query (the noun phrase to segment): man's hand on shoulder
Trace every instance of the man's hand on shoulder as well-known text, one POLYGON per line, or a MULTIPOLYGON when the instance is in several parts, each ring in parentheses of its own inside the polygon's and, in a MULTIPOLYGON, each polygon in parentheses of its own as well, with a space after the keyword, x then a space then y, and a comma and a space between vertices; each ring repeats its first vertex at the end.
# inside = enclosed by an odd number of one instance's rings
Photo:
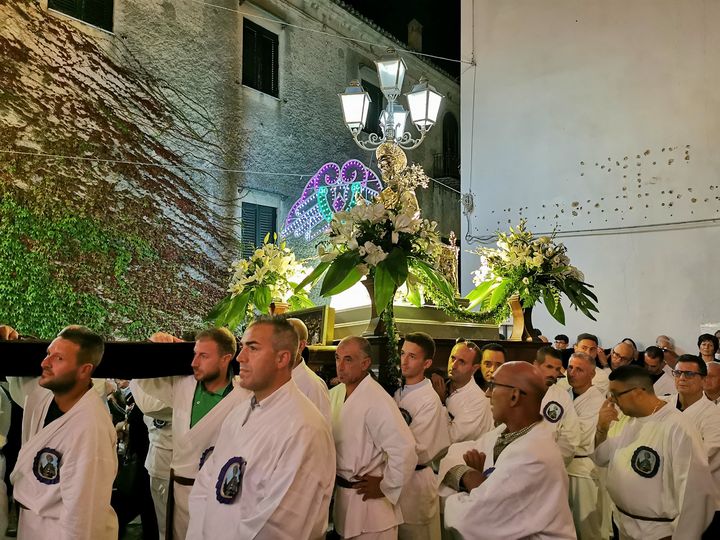
POLYGON ((157 332, 153 334, 149 338, 151 342, 162 343, 171 343, 182 342, 183 340, 165 332, 157 332))
POLYGON ((18 340, 19 336, 18 332, 12 327, 7 325, 0 325, 0 340, 4 340, 8 341, 13 340, 18 340))

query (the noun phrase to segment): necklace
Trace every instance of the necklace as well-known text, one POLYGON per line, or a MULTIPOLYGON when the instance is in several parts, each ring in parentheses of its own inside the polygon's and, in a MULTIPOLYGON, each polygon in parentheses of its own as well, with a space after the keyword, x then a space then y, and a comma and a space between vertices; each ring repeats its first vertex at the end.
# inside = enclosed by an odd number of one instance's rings
POLYGON ((653 409, 650 416, 652 415, 659 409, 663 406, 667 404, 667 402, 661 400, 659 404, 653 409))

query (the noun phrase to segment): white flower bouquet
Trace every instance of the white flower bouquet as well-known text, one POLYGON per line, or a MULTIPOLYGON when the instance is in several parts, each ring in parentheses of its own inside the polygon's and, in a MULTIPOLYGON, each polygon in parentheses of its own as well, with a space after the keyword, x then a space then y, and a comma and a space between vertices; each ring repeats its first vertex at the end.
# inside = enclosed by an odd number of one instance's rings
MULTIPOLYGON (((233 262, 230 269, 231 277, 227 296, 214 307, 208 318, 219 326, 227 326, 232 329, 245 322, 256 313, 267 313, 272 302, 288 302, 292 310, 303 309, 314 305, 308 296, 306 288, 297 286, 311 270, 297 260, 293 252, 287 247, 286 242, 272 243, 268 234, 262 246, 256 249, 249 259, 240 259, 233 262)), ((272 240, 277 241, 277 234, 272 240)))
POLYGON ((561 294, 565 294, 573 306, 594 321, 593 312, 598 313, 596 305, 597 297, 589 289, 593 286, 584 282, 584 275, 575 267, 571 265, 564 244, 555 241, 555 235, 536 237, 526 227, 524 218, 514 230, 511 226, 509 233, 498 233, 497 248, 480 248, 475 252, 480 256, 481 264, 479 269, 473 272, 473 278, 476 288, 467 295, 471 308, 480 306, 481 311, 491 312, 496 311, 499 319, 504 319, 507 314, 506 303, 510 295, 519 294, 522 308, 529 308, 542 299, 549 313, 561 324, 565 324, 565 316, 561 301, 561 294))

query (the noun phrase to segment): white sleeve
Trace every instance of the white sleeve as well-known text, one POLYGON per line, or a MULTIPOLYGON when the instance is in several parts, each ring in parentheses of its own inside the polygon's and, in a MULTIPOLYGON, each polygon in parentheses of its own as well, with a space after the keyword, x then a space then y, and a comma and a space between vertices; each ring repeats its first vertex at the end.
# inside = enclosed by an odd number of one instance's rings
POLYGON ((155 415, 158 413, 163 413, 168 407, 172 407, 174 395, 173 391, 174 383, 177 377, 159 377, 161 378, 143 379, 134 379, 130 381, 130 390, 138 406, 143 413, 154 418, 165 419, 155 415))
POLYGON ((445 453, 450 444, 447 424, 444 420, 444 412, 439 403, 428 402, 420 408, 412 419, 411 429, 416 441, 416 452, 419 464, 426 464, 445 453))
MULTIPOLYGON (((703 444, 707 453, 710 470, 713 477, 716 481, 720 478, 720 408, 714 407, 709 407, 708 412, 704 415, 701 435, 703 440, 703 444)), ((704 395, 701 399, 705 399, 704 395)), ((717 486, 720 488, 720 484, 717 486)))
POLYGON ((382 449, 386 456, 386 462, 380 487, 384 495, 393 505, 397 503, 402 489, 412 475, 417 464, 417 456, 415 450, 415 440, 411 432, 394 401, 388 407, 388 402, 384 400, 368 408, 366 413, 365 424, 376 447, 382 449))
POLYGON ((566 465, 570 463, 574 456, 581 439, 581 426, 578 416, 572 403, 568 397, 568 403, 565 404, 565 409, 556 432, 556 440, 566 465))
POLYGON ((0 389, 0 449, 4 447, 7 441, 7 436, 10 428, 11 418, 11 401, 3 389, 0 389))
POLYGON ((38 385, 39 377, 7 377, 8 384, 10 395, 13 401, 21 407, 24 408, 27 396, 35 390, 38 385))
MULTIPOLYGON (((164 421, 172 421, 172 401, 166 402, 152 395, 147 393, 144 389, 145 384, 138 384, 139 380, 132 380, 130 383, 130 391, 137 406, 144 414, 152 418, 164 421)), ((165 390, 166 398, 172 398, 172 391, 168 394, 165 390)))

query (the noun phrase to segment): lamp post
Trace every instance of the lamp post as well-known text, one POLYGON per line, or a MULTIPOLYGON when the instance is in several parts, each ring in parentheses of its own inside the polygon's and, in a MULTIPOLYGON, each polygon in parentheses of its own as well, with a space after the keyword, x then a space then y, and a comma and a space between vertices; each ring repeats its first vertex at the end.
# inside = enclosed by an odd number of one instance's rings
POLYGON ((389 49, 388 54, 375 62, 382 92, 388 104, 381 114, 379 120, 382 136, 370 132, 365 140, 360 139, 360 135, 366 124, 369 107, 371 100, 358 81, 352 81, 344 93, 339 94, 341 101, 345 123, 351 133, 356 144, 364 150, 374 150, 384 143, 393 143, 407 150, 417 148, 423 141, 427 133, 436 122, 443 96, 423 78, 406 95, 409 111, 398 102, 407 68, 404 60, 397 55, 394 50, 389 49), (420 136, 415 139, 409 131, 405 131, 408 113, 420 136))

